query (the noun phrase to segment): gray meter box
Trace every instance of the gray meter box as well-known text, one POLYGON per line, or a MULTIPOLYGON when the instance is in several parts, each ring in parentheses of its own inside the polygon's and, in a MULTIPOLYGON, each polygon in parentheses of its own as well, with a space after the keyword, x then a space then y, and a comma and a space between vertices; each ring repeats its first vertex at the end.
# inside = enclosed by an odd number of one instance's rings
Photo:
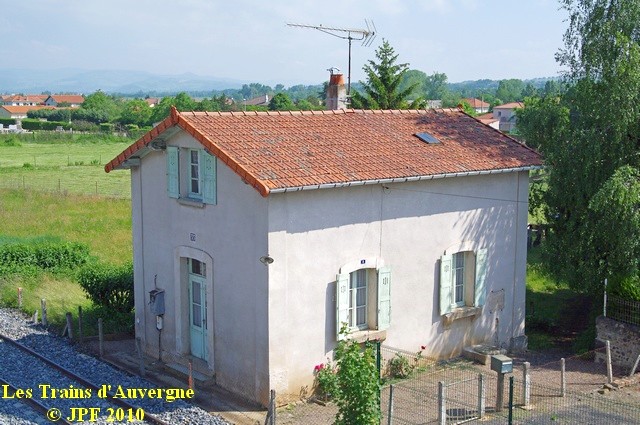
POLYGON ((154 289, 149 292, 150 301, 149 299, 150 308, 151 312, 156 316, 165 314, 165 304, 164 295, 165 293, 163 289, 154 289))
POLYGON ((512 359, 504 355, 492 355, 491 358, 491 369, 496 372, 501 374, 510 373, 513 371, 513 363, 512 359))

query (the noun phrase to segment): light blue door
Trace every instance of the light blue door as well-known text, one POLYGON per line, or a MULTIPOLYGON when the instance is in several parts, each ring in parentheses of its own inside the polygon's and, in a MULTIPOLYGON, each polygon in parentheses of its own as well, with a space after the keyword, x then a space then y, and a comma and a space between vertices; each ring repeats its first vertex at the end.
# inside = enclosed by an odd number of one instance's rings
MULTIPOLYGON (((205 360, 207 356, 207 313, 206 290, 206 281, 203 275, 189 273, 189 293, 190 315, 190 347, 192 355, 205 360)), ((196 262, 203 265, 195 260, 191 260, 192 263, 196 262)), ((193 272, 193 263, 190 268, 193 272)))

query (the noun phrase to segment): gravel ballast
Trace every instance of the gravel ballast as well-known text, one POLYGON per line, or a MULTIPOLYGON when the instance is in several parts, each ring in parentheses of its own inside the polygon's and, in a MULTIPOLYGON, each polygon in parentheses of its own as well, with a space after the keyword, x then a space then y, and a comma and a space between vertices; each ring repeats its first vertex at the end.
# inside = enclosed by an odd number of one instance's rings
MULTIPOLYGON (((91 356, 79 352, 64 339, 56 336, 40 326, 32 324, 20 313, 11 309, 0 308, 0 333, 17 341, 98 386, 111 385, 112 391, 120 386, 125 392, 129 389, 157 389, 157 385, 137 376, 129 375, 91 356)), ((32 390, 33 398, 40 398, 45 384, 60 389, 79 389, 83 386, 31 356, 6 343, 0 342, 0 377, 19 388, 32 390)), ((226 421, 182 400, 168 401, 166 397, 155 397, 141 396, 139 392, 137 398, 124 400, 172 424, 201 424, 230 425, 226 421)), ((41 401, 44 405, 61 409, 63 415, 69 415, 71 407, 100 408, 100 418, 97 423, 106 423, 109 408, 119 409, 106 399, 99 397, 94 389, 89 398, 76 397, 69 399, 58 397, 51 399, 51 389, 47 389, 49 398, 41 401)), ((0 424, 18 424, 51 423, 38 417, 37 414, 16 398, 3 400, 0 404, 0 424)))

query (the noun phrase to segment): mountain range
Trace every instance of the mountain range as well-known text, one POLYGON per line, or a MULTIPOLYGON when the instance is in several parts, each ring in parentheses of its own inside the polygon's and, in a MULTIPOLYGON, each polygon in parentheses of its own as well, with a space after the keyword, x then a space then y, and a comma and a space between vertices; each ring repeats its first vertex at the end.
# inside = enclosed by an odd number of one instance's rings
POLYGON ((220 90, 234 88, 240 88, 244 82, 230 79, 202 76, 190 73, 175 75, 161 75, 139 71, 115 70, 87 70, 66 68, 64 69, 44 69, 40 70, 26 69, 0 69, 0 93, 21 93, 38 94, 43 92, 58 93, 80 93, 87 94, 100 90, 109 93, 173 93, 182 91, 189 92, 220 90))

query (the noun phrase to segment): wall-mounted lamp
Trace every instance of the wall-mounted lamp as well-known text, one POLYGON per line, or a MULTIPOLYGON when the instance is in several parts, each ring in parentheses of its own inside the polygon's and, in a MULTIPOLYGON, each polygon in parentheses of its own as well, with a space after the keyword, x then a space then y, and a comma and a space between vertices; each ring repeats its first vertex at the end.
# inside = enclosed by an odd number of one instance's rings
POLYGON ((268 265, 273 263, 274 261, 274 259, 268 255, 264 256, 263 256, 259 259, 264 265, 268 265))

